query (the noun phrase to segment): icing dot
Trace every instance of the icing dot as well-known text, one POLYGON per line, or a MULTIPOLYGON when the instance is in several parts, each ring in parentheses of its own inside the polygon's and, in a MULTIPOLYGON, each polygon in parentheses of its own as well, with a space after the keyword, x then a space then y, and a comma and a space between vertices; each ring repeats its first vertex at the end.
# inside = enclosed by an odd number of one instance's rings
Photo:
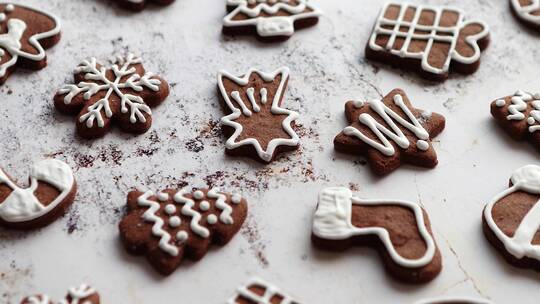
POLYGON ((242 199, 241 195, 237 194, 233 194, 231 198, 231 201, 235 204, 239 204, 242 200, 242 199))
POLYGON ((417 148, 423 151, 425 151, 429 149, 429 144, 428 142, 423 140, 418 140, 416 144, 417 148))
POLYGON ((533 125, 537 122, 536 121, 533 117, 529 117, 527 120, 527 121, 529 125, 533 125))
POLYGON ((169 225, 174 228, 176 228, 180 226, 182 221, 181 222, 181 218, 177 216, 174 216, 169 219, 169 225))
POLYGON ((204 198, 204 193, 202 191, 198 190, 194 192, 193 197, 198 200, 200 200, 204 198))
POLYGON ((167 214, 171 215, 175 213, 176 213, 177 210, 175 205, 171 204, 167 204, 164 209, 167 214))
POLYGON ((0 49, 0 56, 4 56, 5 55, 5 51, 2 49, 0 49))
POLYGON ((4 13, 0 13, 0 22, 1 22, 5 21, 7 17, 6 16, 4 13))
POLYGON ((213 225, 217 223, 218 219, 216 215, 212 214, 208 216, 207 219, 208 224, 213 225))
POLYGON ((497 107, 503 107, 507 104, 506 103, 504 99, 500 99, 498 100, 497 100, 495 104, 496 104, 497 107))
POLYGON ((159 192, 157 196, 160 201, 166 201, 170 198, 169 197, 168 193, 164 193, 162 191, 160 194, 159 192))
POLYGON ((208 211, 210 208, 210 203, 207 201, 202 201, 199 206, 202 211, 208 211))
POLYGON ((188 235, 186 231, 180 231, 176 234, 176 238, 178 242, 184 242, 188 239, 188 235))
POLYGON ((13 4, 7 4, 5 8, 5 11, 8 12, 12 12, 15 8, 13 4))
POLYGON ((365 102, 364 101, 360 101, 356 100, 352 102, 354 103, 353 104, 355 108, 362 108, 365 104, 365 102))

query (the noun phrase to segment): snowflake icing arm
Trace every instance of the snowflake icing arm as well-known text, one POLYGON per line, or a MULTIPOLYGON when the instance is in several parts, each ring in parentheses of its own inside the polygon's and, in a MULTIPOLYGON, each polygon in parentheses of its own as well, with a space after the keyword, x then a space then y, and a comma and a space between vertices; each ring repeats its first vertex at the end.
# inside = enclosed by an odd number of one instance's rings
POLYGON ((78 114, 77 129, 82 136, 91 138, 103 136, 109 128, 112 121, 117 121, 119 126, 128 133, 144 133, 150 128, 152 120, 150 107, 159 105, 169 95, 169 87, 166 81, 152 73, 145 72, 141 59, 129 53, 126 57, 119 57, 115 63, 108 67, 99 64, 95 58, 84 60, 75 70, 74 83, 64 85, 57 93, 54 99, 56 108, 60 111, 69 114, 78 114))

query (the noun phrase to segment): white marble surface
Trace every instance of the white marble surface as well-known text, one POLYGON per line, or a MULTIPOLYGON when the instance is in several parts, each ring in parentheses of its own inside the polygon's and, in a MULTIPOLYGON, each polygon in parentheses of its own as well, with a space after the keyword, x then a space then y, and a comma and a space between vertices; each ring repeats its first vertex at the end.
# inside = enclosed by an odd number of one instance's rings
POLYGON ((35 74, 19 70, 0 89, 0 164, 20 181, 26 178, 30 163, 51 155, 72 165, 80 187, 77 199, 67 215, 44 229, 27 233, 0 230, 0 303, 18 303, 23 295, 43 291, 59 298, 69 286, 85 281, 100 289, 104 303, 223 303, 239 285, 256 275, 276 284, 305 303, 411 303, 422 298, 443 295, 483 296, 497 303, 538 303, 540 273, 509 267, 484 238, 481 229, 481 211, 486 201, 506 187, 512 170, 538 160, 538 154, 528 144, 511 141, 491 120, 488 103, 496 98, 513 93, 516 89, 537 90, 540 36, 519 25, 510 13, 506 0, 419 1, 432 4, 452 4, 466 10, 468 17, 486 20, 492 27, 492 42, 477 73, 467 77, 453 75, 445 84, 428 83, 408 73, 364 61, 364 47, 382 2, 375 0, 315 1, 326 13, 316 27, 301 31, 284 44, 261 44, 251 37, 232 39, 219 34, 226 4, 218 0, 180 0, 163 10, 153 7, 141 13, 129 13, 104 0, 23 0, 14 2, 36 5, 56 13, 63 21, 63 36, 60 43, 48 52, 49 66, 35 74), (241 233, 226 247, 213 250, 199 263, 187 262, 168 278, 159 277, 143 259, 128 256, 120 245, 116 227, 123 213, 126 192, 133 187, 145 187, 155 190, 186 183, 195 186, 217 185, 232 191, 241 191, 250 201, 250 214, 241 233), (396 198, 419 201, 430 214, 434 232, 444 258, 444 270, 435 281, 421 286, 402 285, 385 274, 379 257, 373 250, 356 248, 340 254, 319 251, 310 246, 310 224, 319 189, 332 184, 355 187, 360 196, 370 198, 396 198), (170 98, 154 112, 154 125, 149 133, 135 138, 115 130, 103 139, 88 142, 75 137, 73 118, 56 113, 51 102, 55 91, 71 78, 71 71, 84 56, 105 57, 129 50, 143 55, 147 69, 162 74, 173 85, 170 98), (416 106, 442 113, 447 117, 447 130, 434 142, 441 162, 434 171, 405 166, 386 178, 375 178, 357 157, 334 153, 332 139, 346 124, 342 108, 346 100, 373 98, 396 87, 404 88, 416 106), (285 106, 300 112, 302 149, 266 166, 248 160, 224 157, 222 136, 216 124, 222 114, 216 93, 215 72, 223 68, 239 75, 253 66, 269 70, 284 65, 292 70, 285 106))

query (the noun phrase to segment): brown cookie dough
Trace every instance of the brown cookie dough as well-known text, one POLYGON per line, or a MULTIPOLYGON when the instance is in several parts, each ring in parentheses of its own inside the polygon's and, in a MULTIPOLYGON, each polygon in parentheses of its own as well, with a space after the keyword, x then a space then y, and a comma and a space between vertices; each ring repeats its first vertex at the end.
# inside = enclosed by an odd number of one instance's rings
POLYGON ((481 51, 489 45, 489 27, 482 21, 465 21, 463 12, 454 8, 396 3, 387 3, 383 9, 377 21, 370 39, 366 47, 366 58, 386 63, 405 69, 416 71, 424 78, 441 81, 447 79, 450 70, 465 74, 472 74, 479 68, 481 51))
POLYGON ((299 145, 299 138, 293 128, 299 113, 281 107, 289 79, 289 68, 281 68, 272 73, 267 73, 252 69, 242 77, 236 77, 225 71, 221 71, 218 76, 218 90, 221 97, 222 106, 227 115, 221 119, 223 133, 227 136, 226 147, 226 153, 233 156, 247 156, 263 162, 271 162, 280 153, 297 149, 299 145))
POLYGON ((521 268, 532 268, 540 272, 540 167, 535 165, 527 165, 515 171, 510 179, 510 187, 493 198, 486 206, 483 212, 483 231, 489 242, 501 253, 508 263, 521 268))
POLYGON ((385 175, 395 170, 403 163, 408 163, 418 166, 432 168, 438 164, 436 152, 431 144, 431 139, 435 137, 442 132, 445 126, 445 118, 440 114, 424 111, 414 108, 403 90, 395 89, 381 100, 374 100, 369 102, 355 101, 348 101, 345 106, 345 114, 350 125, 334 138, 334 146, 337 151, 352 154, 360 154, 366 157, 373 172, 378 175, 385 175))
POLYGON ((73 203, 77 190, 76 182, 71 169, 68 165, 63 162, 52 159, 47 159, 34 165, 30 174, 30 184, 28 188, 21 188, 0 168, 0 226, 16 229, 33 229, 42 227, 49 224, 65 213, 68 207, 73 203))
POLYGON ((337 188, 327 188, 321 191, 313 222, 312 239, 314 245, 327 250, 342 251, 353 246, 368 246, 376 248, 382 257, 385 266, 390 275, 406 283, 423 283, 434 279, 440 272, 442 268, 442 257, 432 235, 429 219, 426 212, 417 204, 405 201, 385 200, 364 200, 353 196, 349 189, 336 187, 337 188))
POLYGON ((246 200, 240 196, 223 193, 216 189, 202 189, 194 191, 168 189, 155 195, 152 191, 143 192, 135 191, 130 192, 127 199, 128 213, 119 224, 120 237, 127 251, 136 255, 145 255, 150 264, 159 272, 164 275, 168 275, 175 271, 180 264, 184 257, 197 261, 203 258, 212 243, 223 246, 228 243, 239 230, 246 218, 248 209, 246 200))
POLYGON ((174 2, 174 0, 112 0, 118 3, 121 7, 134 11, 140 11, 144 9, 148 3, 153 3, 155 4, 165 6, 163 5, 168 5, 174 2))
MULTIPOLYGON (((78 287, 70 288, 64 300, 57 303, 74 304, 100 304, 100 297, 96 290, 89 286, 84 284, 83 284, 78 287)), ((35 304, 39 303, 44 304, 49 304, 56 303, 47 295, 42 294, 29 297, 22 300, 21 304, 35 304)))
POLYGON ((129 53, 126 57, 120 57, 109 67, 104 66, 97 62, 97 58, 90 58, 84 61, 76 68, 74 76, 74 84, 67 84, 57 92, 54 98, 54 106, 62 113, 73 115, 77 115, 77 133, 84 138, 96 138, 104 136, 110 129, 112 122, 116 123, 122 130, 129 133, 140 134, 147 132, 150 128, 152 123, 152 114, 151 107, 159 106, 169 95, 169 85, 165 80, 153 74, 145 71, 141 58, 129 53))
POLYGON ((50 48, 59 42, 61 34, 60 31, 60 21, 53 15, 28 6, 17 4, 5 4, 0 4, 0 30, 2 38, 0 41, 0 84, 4 83, 12 72, 18 67, 35 70, 43 69, 47 64, 47 60, 45 49, 50 48))
POLYGON ((256 35, 259 40, 266 42, 284 41, 288 39, 294 34, 295 30, 313 26, 318 23, 321 12, 307 0, 282 0, 278 1, 272 0, 227 0, 227 8, 228 14, 223 21, 223 33, 227 35, 256 35))
POLYGON ((533 94, 518 90, 514 95, 495 100, 491 104, 491 113, 499 125, 513 138, 517 140, 524 140, 528 141, 536 148, 540 150, 540 93, 533 94))

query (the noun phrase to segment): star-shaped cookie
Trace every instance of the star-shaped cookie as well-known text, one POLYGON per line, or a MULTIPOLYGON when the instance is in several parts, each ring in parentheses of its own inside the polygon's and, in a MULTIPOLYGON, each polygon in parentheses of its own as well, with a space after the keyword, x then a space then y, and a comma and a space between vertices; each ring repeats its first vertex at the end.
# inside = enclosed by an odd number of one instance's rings
POLYGON ((369 102, 357 101, 348 101, 345 106, 345 113, 350 126, 346 127, 334 140, 335 149, 341 152, 353 154, 360 154, 366 157, 374 173, 378 175, 385 175, 395 170, 404 162, 418 166, 432 168, 438 164, 436 153, 430 140, 442 132, 445 126, 445 119, 442 115, 414 108, 403 90, 396 88, 381 100, 373 100, 369 102))

